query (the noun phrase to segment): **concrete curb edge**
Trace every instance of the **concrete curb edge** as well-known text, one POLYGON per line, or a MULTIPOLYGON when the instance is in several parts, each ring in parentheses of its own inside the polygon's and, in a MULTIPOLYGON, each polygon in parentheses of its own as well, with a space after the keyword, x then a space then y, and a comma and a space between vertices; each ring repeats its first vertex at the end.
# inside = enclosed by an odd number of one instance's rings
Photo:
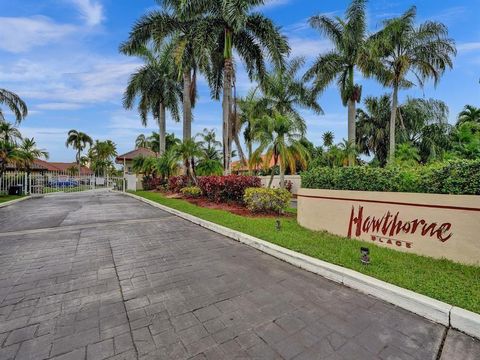
POLYGON ((24 197, 17 199, 12 200, 1 203, 0 204, 0 208, 6 207, 13 204, 30 199, 32 197, 28 196, 24 196, 24 197))
POLYGON ((385 301, 442 325, 456 329, 480 340, 480 315, 451 305, 418 293, 399 287, 352 270, 317 259, 279 246, 243 233, 225 227, 163 205, 131 193, 122 193, 126 195, 180 217, 193 223, 230 238, 257 249, 281 260, 308 271, 322 276, 328 279, 385 301))

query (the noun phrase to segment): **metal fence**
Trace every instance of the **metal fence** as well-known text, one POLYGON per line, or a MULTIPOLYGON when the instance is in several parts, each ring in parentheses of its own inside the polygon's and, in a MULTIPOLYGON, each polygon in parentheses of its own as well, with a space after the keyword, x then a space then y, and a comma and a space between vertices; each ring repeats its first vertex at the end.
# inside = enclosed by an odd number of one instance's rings
POLYGON ((126 179, 119 177, 102 177, 91 175, 76 175, 66 172, 31 172, 31 173, 15 171, 16 172, 6 172, 0 178, 0 194, 18 193, 33 195, 42 195, 52 193, 65 192, 63 193, 100 189, 112 189, 121 191, 125 191, 126 187, 126 179))

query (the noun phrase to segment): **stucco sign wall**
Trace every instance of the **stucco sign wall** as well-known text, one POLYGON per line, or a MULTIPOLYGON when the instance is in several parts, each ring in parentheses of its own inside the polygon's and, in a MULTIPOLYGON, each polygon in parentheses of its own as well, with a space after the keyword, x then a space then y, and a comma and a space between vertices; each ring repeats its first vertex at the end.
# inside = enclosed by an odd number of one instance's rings
POLYGON ((440 258, 445 258, 464 263, 480 265, 480 196, 371 192, 300 189, 298 195, 298 224, 313 230, 323 230, 342 236, 360 239, 397 250, 440 258))

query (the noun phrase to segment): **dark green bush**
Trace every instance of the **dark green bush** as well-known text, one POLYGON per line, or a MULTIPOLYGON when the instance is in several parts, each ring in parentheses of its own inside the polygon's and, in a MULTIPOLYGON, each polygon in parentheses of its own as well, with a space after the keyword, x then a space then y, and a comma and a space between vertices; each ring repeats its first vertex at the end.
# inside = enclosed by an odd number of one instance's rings
POLYGON ((433 165, 410 168, 391 167, 381 168, 365 166, 329 168, 325 167, 314 168, 302 173, 302 187, 309 188, 367 191, 410 192, 416 192, 450 194, 471 194, 480 195, 480 160, 457 160, 433 165))

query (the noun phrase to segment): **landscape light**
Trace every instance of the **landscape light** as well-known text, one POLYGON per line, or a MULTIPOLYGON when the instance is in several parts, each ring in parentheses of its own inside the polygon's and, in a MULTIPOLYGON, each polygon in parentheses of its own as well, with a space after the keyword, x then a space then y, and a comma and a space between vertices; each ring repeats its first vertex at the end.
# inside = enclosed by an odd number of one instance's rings
POLYGON ((277 231, 280 231, 281 229, 281 223, 279 219, 276 219, 275 222, 275 227, 277 231))
POLYGON ((361 254, 362 254, 361 258, 361 262, 363 265, 367 265, 370 264, 369 249, 365 247, 361 247, 361 254))

